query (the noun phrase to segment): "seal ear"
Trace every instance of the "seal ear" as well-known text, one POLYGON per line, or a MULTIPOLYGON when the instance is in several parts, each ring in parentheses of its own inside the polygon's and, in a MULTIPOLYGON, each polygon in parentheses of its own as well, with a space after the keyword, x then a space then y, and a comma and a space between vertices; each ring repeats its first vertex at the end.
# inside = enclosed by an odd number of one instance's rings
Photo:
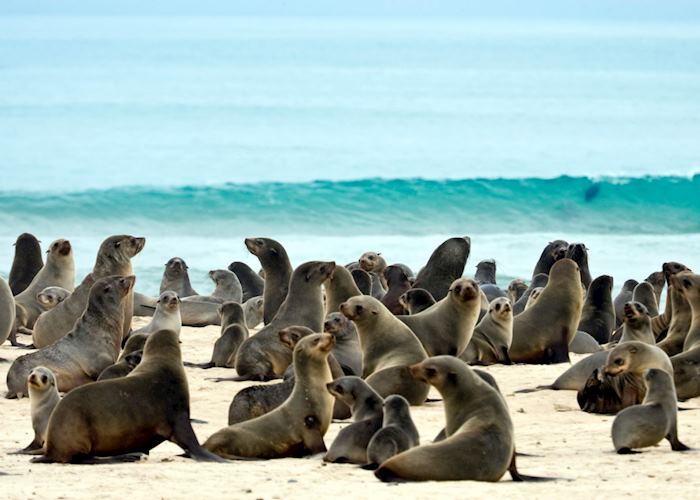
POLYGON ((379 312, 376 308, 372 308, 371 311, 372 314, 374 315, 378 315, 379 313, 379 312))
POLYGON ((277 255, 278 253, 277 249, 273 247, 270 248, 270 253, 277 255))
POLYGON ((692 287, 692 283, 690 279, 686 277, 685 276, 682 280, 682 286, 687 289, 689 289, 692 287))
POLYGON ((290 331, 285 329, 286 330, 280 330, 278 334, 281 342, 292 349, 294 348, 300 337, 299 335, 290 331))

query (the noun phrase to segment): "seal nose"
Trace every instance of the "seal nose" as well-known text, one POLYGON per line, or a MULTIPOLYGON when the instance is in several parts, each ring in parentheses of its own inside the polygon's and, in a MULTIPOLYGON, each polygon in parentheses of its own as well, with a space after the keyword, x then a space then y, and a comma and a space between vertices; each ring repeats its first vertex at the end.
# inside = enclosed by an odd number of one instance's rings
POLYGON ((332 323, 329 321, 325 321, 324 324, 324 332, 328 332, 330 330, 332 323))
POLYGON ((146 237, 131 237, 130 240, 131 245, 135 247, 138 250, 136 251, 140 251, 144 248, 146 239, 144 238, 146 237))

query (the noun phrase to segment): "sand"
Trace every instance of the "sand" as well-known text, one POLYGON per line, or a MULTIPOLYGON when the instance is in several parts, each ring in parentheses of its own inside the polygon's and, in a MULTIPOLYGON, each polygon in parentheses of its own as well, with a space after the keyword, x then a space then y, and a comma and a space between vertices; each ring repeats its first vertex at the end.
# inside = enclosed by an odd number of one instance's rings
MULTIPOLYGON (((475 497, 494 495, 501 497, 599 497, 638 496, 695 497, 700 484, 697 468, 700 446, 700 411, 679 412, 679 437, 694 450, 684 453, 672 452, 667 442, 636 455, 620 456, 614 453, 610 436, 612 417, 589 414, 579 411, 573 391, 547 391, 514 395, 513 390, 549 383, 568 366, 563 364, 550 366, 498 366, 485 368, 496 378, 508 401, 515 428, 517 450, 532 455, 517 458, 521 473, 562 478, 556 482, 533 483, 513 483, 507 473, 499 483, 454 482, 389 485, 380 482, 369 472, 352 465, 323 464, 320 454, 311 458, 232 462, 225 464, 199 463, 176 456, 182 452, 176 445, 166 442, 152 450, 150 456, 139 462, 113 465, 86 465, 32 464, 26 455, 6 455, 27 445, 33 438, 28 399, 16 400, 0 399, 0 445, 3 458, 0 467, 0 490, 4 498, 212 498, 216 497, 253 499, 322 498, 336 497, 377 498, 397 495, 420 498, 475 497)), ((187 368, 191 397, 191 415, 208 423, 193 425, 200 442, 227 423, 228 406, 236 391, 254 383, 232 382, 212 383, 207 377, 230 376, 234 370, 187 368)), ((209 361, 213 344, 219 333, 219 327, 184 328, 181 335, 184 360, 196 362, 209 361)), ((411 408, 423 442, 429 442, 442 428, 444 420, 442 402, 411 408)), ((12 360, 25 352, 6 344, 0 347, 0 357, 12 360)), ((333 423, 326 437, 326 446, 330 444, 345 423, 333 423)), ((0 374, 4 382, 10 363, 1 363, 0 374)), ((698 399, 681 404, 690 408, 700 407, 698 399)), ((144 324, 144 319, 136 318, 135 325, 144 324)), ((439 398, 438 393, 432 390, 430 398, 439 398)), ((20 341, 26 342, 28 337, 20 336, 20 341)))

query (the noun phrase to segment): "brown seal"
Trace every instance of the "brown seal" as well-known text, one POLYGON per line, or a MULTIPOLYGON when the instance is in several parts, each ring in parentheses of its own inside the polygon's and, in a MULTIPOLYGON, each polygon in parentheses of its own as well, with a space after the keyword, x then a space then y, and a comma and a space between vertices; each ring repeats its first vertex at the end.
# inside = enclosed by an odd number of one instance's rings
POLYGON ((413 405, 422 404, 426 399, 429 387, 409 376, 409 366, 426 358, 426 352, 418 339, 408 326, 396 317, 378 300, 368 296, 358 296, 350 299, 340 306, 341 313, 354 322, 358 332, 362 349, 363 375, 369 385, 383 397, 393 394, 401 394, 413 405))
POLYGON ((24 233, 19 235, 14 245, 15 249, 14 257, 8 280, 13 295, 18 295, 26 289, 44 265, 41 250, 40 243, 36 237, 29 233, 24 233))
MULTIPOLYGON (((16 313, 16 308, 12 292, 7 282, 0 276, 0 344, 4 343, 10 336, 12 333, 14 339, 14 332, 16 313)), ((16 339, 14 340, 13 345, 17 344, 16 339)))
POLYGON ((244 311, 240 304, 235 302, 225 302, 219 306, 219 313, 221 317, 221 331, 220 336, 215 342, 211 359, 209 363, 195 364, 185 363, 185 366, 191 366, 206 369, 217 367, 234 368, 237 353, 242 343, 249 337, 249 333, 246 323, 244 311))
POLYGON ((507 291, 507 295, 512 304, 516 303, 527 289, 528 285, 524 281, 520 279, 514 279, 509 283, 507 291))
POLYGON ((568 243, 563 240, 554 240, 547 245, 543 250, 534 268, 532 275, 533 279, 537 274, 544 274, 548 275, 552 266, 553 266, 555 262, 566 257, 566 253, 568 248, 568 243))
POLYGON ((245 302, 254 297, 263 296, 265 280, 257 274, 249 265, 239 261, 234 261, 228 266, 228 270, 234 272, 238 278, 242 288, 243 295, 242 302, 245 302))
POLYGON ((199 294, 192 288, 188 272, 188 267, 185 261, 179 257, 173 257, 165 264, 165 268, 161 282, 159 294, 169 290, 174 292, 181 298, 199 294))
POLYGON ((569 361, 568 346, 575 335, 580 318, 583 303, 578 265, 574 261, 564 258, 556 262, 551 268, 548 282, 536 304, 514 318, 513 329, 513 339, 509 352, 512 361, 518 363, 549 364, 569 361))
POLYGON ((404 308, 412 315, 417 314, 427 309, 436 303, 435 299, 432 296, 427 290, 420 288, 412 288, 400 296, 399 301, 404 308))
POLYGON ((292 456, 296 457, 319 453, 326 450, 323 438, 330 424, 333 406, 333 397, 326 391, 326 384, 332 380, 327 358, 333 347, 333 337, 328 334, 314 334, 303 338, 298 342, 294 350, 295 385, 292 393, 283 404, 271 412, 257 418, 232 425, 218 431, 208 438, 202 447, 224 458, 280 458, 292 456))
POLYGON ((209 295, 194 295, 183 298, 183 301, 192 302, 212 302, 220 304, 226 301, 231 301, 241 303, 243 294, 241 285, 235 273, 227 269, 217 269, 209 271, 208 275, 215 285, 214 291, 209 295))
POLYGON ((263 298, 264 298, 264 325, 269 324, 273 319, 286 298, 293 270, 286 251, 280 243, 274 240, 266 238, 246 238, 245 244, 250 253, 256 256, 259 260, 265 275, 263 298))
POLYGON ((400 301, 401 296, 411 288, 411 283, 409 278, 404 269, 400 266, 394 265, 389 265, 384 270, 384 277, 388 286, 386 294, 382 297, 381 301, 394 315, 408 314, 407 310, 400 301))
POLYGON ((126 355, 115 363, 104 369, 98 377, 97 381, 107 380, 126 376, 141 362, 143 353, 142 349, 134 352, 132 352, 126 355))
POLYGON ((658 316, 659 312, 654 289, 652 284, 646 281, 642 281, 634 288, 632 300, 643 304, 647 309, 651 317, 658 316))
POLYGON ((361 292, 353 280, 351 272, 342 266, 336 266, 333 272, 329 276, 324 283, 325 293, 325 303, 326 301, 325 312, 326 316, 331 313, 338 312, 340 304, 351 297, 361 295, 361 292))
POLYGON ((103 381, 78 388, 66 395, 56 407, 50 419, 44 456, 33 460, 37 462, 86 462, 92 457, 105 457, 133 453, 146 453, 165 440, 173 441, 195 459, 216 461, 220 460, 200 447, 190 422, 189 392, 186 375, 182 366, 181 353, 177 333, 166 330, 162 330, 152 334, 146 343, 141 363, 126 377, 103 381))
POLYGON ((383 288, 388 290, 388 284, 383 272, 387 268, 387 263, 381 253, 370 251, 362 254, 358 261, 360 268, 370 273, 374 273, 379 279, 383 288))
POLYGON ((446 296, 451 285, 454 281, 462 276, 470 252, 471 242, 470 237, 454 237, 445 241, 433 252, 424 268, 419 271, 414 284, 414 288, 424 288, 438 301, 446 296))
POLYGON ((518 300, 513 304, 513 311, 516 316, 524 311, 530 296, 535 289, 546 286, 549 279, 549 274, 540 273, 535 275, 527 289, 522 294, 518 300))
POLYGON ((13 363, 8 371, 7 380, 8 392, 6 397, 11 398, 21 395, 27 395, 27 376, 36 366, 44 366, 52 370, 56 377, 58 391, 65 392, 95 380, 105 368, 115 362, 119 354, 126 299, 133 288, 135 277, 112 276, 97 280, 91 289, 87 307, 74 326, 73 330, 59 340, 49 346, 19 357, 13 363))
POLYGON ((615 311, 612 298, 613 278, 608 275, 602 275, 595 278, 590 284, 583 307, 580 321, 577 329, 587 333, 592 337, 600 344, 604 344, 610 341, 610 335, 615 327, 616 321, 615 311))
POLYGON ((624 315, 624 304, 632 300, 633 300, 633 294, 634 288, 638 285, 638 281, 633 279, 627 279, 624 283, 622 288, 613 301, 616 315, 616 323, 618 326, 622 323, 624 315))
POLYGON ((657 271, 650 274, 645 280, 647 282, 651 284, 654 290, 654 294, 656 299, 656 303, 659 304, 661 303, 661 295, 663 291, 666 281, 665 276, 663 271, 657 271))
POLYGON ((352 321, 345 317, 342 313, 335 312, 326 316, 323 329, 325 333, 329 333, 333 335, 335 339, 335 345, 333 354, 340 365, 345 375, 362 375, 362 352, 356 327, 352 321))
POLYGON ((383 407, 383 418, 382 427, 372 437, 367 446, 367 463, 363 468, 373 470, 390 458, 409 449, 419 445, 419 433, 411 417, 408 401, 400 395, 391 395, 384 400, 383 407))
POLYGON ((588 250, 584 243, 572 243, 568 245, 565 257, 575 261, 579 265, 581 281, 584 290, 588 290, 592 280, 588 265, 588 250))

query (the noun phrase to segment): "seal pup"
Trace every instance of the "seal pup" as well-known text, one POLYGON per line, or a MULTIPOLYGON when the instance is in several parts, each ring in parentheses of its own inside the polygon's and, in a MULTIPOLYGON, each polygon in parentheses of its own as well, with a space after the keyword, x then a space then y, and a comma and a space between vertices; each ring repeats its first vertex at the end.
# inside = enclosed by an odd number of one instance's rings
MULTIPOLYGON (((83 313, 86 307, 91 288, 97 280, 109 276, 128 276, 133 274, 131 259, 143 249, 145 244, 145 238, 135 237, 128 235, 115 235, 107 238, 101 243, 92 272, 86 276, 80 284, 69 297, 52 309, 43 313, 36 322, 32 336, 34 345, 38 348, 49 346, 69 332, 83 313)), ((133 297, 133 290, 130 289, 124 303, 124 318, 122 324, 122 338, 127 335, 130 330, 134 304, 133 297)), ((62 286, 70 290, 70 287, 62 286)))
POLYGON ((14 342, 13 345, 17 344, 14 333, 16 314, 16 308, 12 291, 8 283, 0 276, 0 344, 4 343, 10 336, 12 333, 14 342))
POLYGON ((647 309, 651 317, 658 316, 659 312, 654 289, 651 283, 643 281, 634 287, 632 300, 643 304, 647 309))
POLYGON ((584 331, 578 330, 569 345, 569 351, 578 354, 588 354, 602 351, 603 347, 590 335, 584 331))
POLYGON ((527 289, 528 285, 524 281, 520 279, 514 279, 509 283, 507 291, 507 296, 513 305, 516 303, 527 289))
POLYGON ((235 368, 235 363, 236 355, 241 345, 249 336, 249 332, 245 322, 246 320, 244 311, 240 304, 236 302, 225 302, 219 306, 219 313, 221 317, 221 333, 219 338, 215 342, 213 351, 211 361, 207 363, 197 364, 185 363, 185 366, 189 366, 207 369, 215 367, 235 368))
POLYGON ((644 371, 644 380, 646 388, 646 394, 641 404, 628 407, 619 412, 613 421, 612 430, 612 437, 614 448, 618 454, 628 454, 633 453, 633 449, 653 446, 659 443, 664 438, 670 442, 672 451, 685 451, 690 449, 678 439, 677 422, 677 410, 676 393, 672 377, 666 372, 659 369, 651 368, 644 371))
POLYGON ((32 330, 39 316, 44 310, 37 300, 37 295, 45 288, 51 286, 59 286, 70 291, 74 290, 75 272, 74 259, 71 245, 68 240, 60 239, 53 242, 48 249, 46 265, 42 267, 28 286, 19 294, 14 297, 17 308, 17 315, 18 327, 23 327, 32 330))
POLYGON ((568 245, 565 257, 575 261, 578 265, 580 270, 581 283, 585 290, 587 291, 592 281, 591 273, 590 273, 588 265, 588 249, 584 243, 572 243, 568 245))
POLYGON ((569 361, 568 346, 576 333, 581 314, 583 302, 581 291, 580 274, 578 266, 573 260, 564 258, 557 261, 551 268, 548 282, 535 305, 515 317, 513 323, 513 338, 509 352, 510 359, 514 362, 541 364, 559 363, 569 361))
POLYGON ((239 261, 234 261, 228 266, 228 270, 235 273, 238 278, 241 285, 243 294, 242 301, 245 302, 254 297, 263 296, 265 280, 257 274, 249 265, 239 261))
POLYGON ((172 441, 183 449, 191 457, 197 460, 221 461, 200 447, 190 422, 190 407, 188 383, 183 367, 178 335, 170 330, 161 330, 150 335, 146 343, 141 363, 126 377, 102 381, 77 388, 66 395, 55 408, 49 423, 44 456, 35 458, 34 462, 78 463, 88 461, 93 457, 106 457, 134 453, 146 453, 165 440, 172 441))
POLYGON ((624 283, 622 288, 613 301, 616 315, 616 325, 618 326, 622 323, 624 315, 624 304, 633 300, 633 294, 634 288, 638 285, 638 281, 633 279, 627 279, 624 283))
POLYGON ((545 287, 537 287, 532 290, 530 294, 527 302, 525 306, 525 310, 529 309, 531 307, 536 303, 545 287))
POLYGON ((419 271, 413 287, 426 289, 438 302, 446 296, 451 285, 454 281, 462 276, 470 252, 471 242, 470 238, 465 236, 448 239, 435 249, 424 268, 419 271))
POLYGON ((243 307, 246 320, 246 326, 250 329, 257 327, 263 320, 264 301, 262 296, 256 296, 250 298, 244 302, 243 307))
MULTIPOLYGON (((180 300, 178 296, 174 291, 166 290, 158 298, 155 311, 151 321, 146 325, 132 332, 131 335, 140 334, 149 335, 157 331, 164 329, 170 330, 176 332, 179 336, 182 324, 180 312, 180 300)), ((125 343, 129 336, 127 336, 122 343, 125 343)))
POLYGON ((595 339, 600 344, 604 344, 610 341, 610 336, 616 325, 616 316, 612 298, 613 278, 608 275, 602 275, 595 278, 590 284, 584 303, 580 321, 578 326, 578 330, 585 332, 595 339))
POLYGON ((327 359, 333 347, 333 337, 328 334, 314 334, 303 338, 295 346, 293 359, 295 378, 294 388, 291 395, 283 404, 271 412, 254 419, 232 425, 218 431, 208 438, 204 444, 204 448, 224 458, 269 458, 298 457, 327 451, 323 438, 331 422, 333 406, 333 398, 325 388, 332 379, 327 359))
POLYGON ((226 269, 218 269, 214 270, 210 270, 208 274, 209 278, 215 283, 215 290, 209 295, 196 295, 185 297, 183 300, 187 302, 214 302, 220 304, 227 301, 231 301, 241 303, 243 294, 241 285, 236 274, 226 269))
POLYGON ((400 395, 391 395, 384 400, 383 407, 383 421, 381 429, 377 431, 371 439, 367 447, 367 463, 363 468, 373 470, 390 458, 409 449, 419 445, 419 433, 411 417, 408 401, 400 395))
POLYGON ((499 392, 481 378, 467 365, 459 359, 449 356, 440 356, 427 359, 411 367, 411 374, 417 379, 434 386, 440 393, 444 401, 446 421, 445 440, 412 448, 389 459, 380 465, 374 475, 383 481, 473 480, 486 481, 498 481, 509 468, 515 452, 513 426, 505 401, 499 392))
POLYGON ((56 380, 52 371, 46 367, 38 366, 31 371, 27 381, 29 396, 32 425, 35 435, 33 441, 18 453, 27 453, 42 449, 45 443, 47 430, 49 419, 53 410, 60 400, 60 396, 56 387, 56 380))
POLYGON ((489 365, 497 363, 506 364, 512 364, 508 352, 512 340, 513 318, 511 301, 504 297, 499 297, 492 301, 489 308, 489 312, 478 324, 467 347, 458 357, 469 364, 489 365))
POLYGON ((334 262, 311 261, 300 265, 294 271, 290 280, 288 297, 283 302, 273 320, 253 336, 246 339, 240 347, 236 357, 235 366, 238 376, 233 380, 255 380, 266 381, 281 377, 292 361, 291 349, 279 342, 278 332, 282 329, 293 325, 304 326, 315 332, 322 330, 324 315, 324 308, 321 287, 322 283, 333 273, 336 266, 334 262))
POLYGON ((436 303, 436 302, 432 295, 427 290, 420 288, 412 288, 400 296, 399 300, 402 306, 407 310, 410 315, 415 315, 427 309, 436 303))
POLYGON ((293 270, 286 251, 280 243, 274 240, 266 238, 245 238, 245 244, 250 253, 256 256, 259 260, 265 275, 263 298, 264 298, 264 325, 270 324, 287 296, 293 270))
POLYGON ((383 417, 383 399, 363 380, 359 377, 353 376, 346 376, 335 379, 327 385, 328 391, 338 400, 349 406, 352 410, 353 423, 341 429, 322 460, 326 462, 366 464, 367 460, 367 447, 374 434, 382 427, 383 417))
POLYGON ((395 265, 385 267, 383 275, 388 285, 386 294, 382 297, 381 302, 395 315, 407 314, 407 311, 400 301, 400 297, 411 288, 411 283, 408 276, 402 267, 395 265))
POLYGON ((97 280, 91 289, 87 307, 74 326, 73 330, 63 337, 49 346, 19 357, 13 362, 7 374, 8 399, 28 394, 27 378, 32 369, 38 366, 44 366, 52 370, 56 377, 58 390, 64 392, 97 379, 102 370, 116 361, 119 354, 126 299, 132 289, 135 280, 134 276, 113 276, 97 280))
POLYGON ((630 301, 625 304, 623 309, 624 313, 624 325, 621 338, 619 343, 634 341, 639 341, 651 345, 655 345, 655 339, 651 327, 651 320, 649 312, 645 306, 638 302, 630 301))
POLYGON ((332 334, 335 339, 335 345, 333 350, 333 354, 341 367, 345 375, 362 375, 362 351, 360 346, 359 337, 354 323, 339 312, 335 312, 326 316, 324 323, 323 332, 332 334))
POLYGON ((547 285, 549 279, 549 275, 541 273, 535 276, 526 290, 516 302, 514 303, 513 308, 514 316, 516 316, 524 311, 532 291, 540 287, 543 287, 547 285))
POLYGON ((473 279, 459 278, 452 283, 446 296, 429 309, 414 315, 402 315, 396 317, 407 325, 418 338, 429 356, 443 354, 457 356, 467 347, 478 319, 481 302, 478 285, 473 279))
POLYGON ((141 362, 143 353, 142 349, 137 351, 132 352, 119 359, 115 364, 109 366, 102 371, 97 379, 97 381, 107 380, 126 376, 141 362))
POLYGON ((372 289, 372 279, 369 273, 359 268, 355 269, 350 269, 346 267, 350 271, 354 281, 356 285, 363 295, 371 295, 372 289))
POLYGON ((533 270, 532 276, 534 280, 536 275, 541 274, 548 275, 552 266, 553 266, 555 262, 566 257, 567 249, 568 251, 568 243, 563 240, 554 240, 547 245, 543 250, 533 270))
POLYGON ((410 377, 408 366, 426 358, 427 354, 421 343, 408 326, 396 317, 378 300, 368 296, 360 296, 351 298, 340 306, 340 312, 354 323, 359 335, 362 352, 363 378, 383 397, 393 394, 401 394, 413 405, 423 404, 430 387, 410 377))
POLYGON ((388 283, 384 275, 384 271, 387 267, 387 263, 381 253, 370 251, 362 254, 358 261, 359 267, 369 273, 374 273, 379 279, 384 290, 388 289, 388 283))
POLYGON ((192 288, 188 272, 188 267, 185 261, 179 257, 172 257, 165 265, 165 269, 161 281, 159 294, 169 290, 174 292, 181 298, 197 295, 199 294, 192 288))
POLYGON ((325 295, 325 315, 339 311, 339 305, 351 297, 361 295, 361 292, 355 283, 350 272, 344 266, 336 266, 333 272, 329 276, 324 283, 325 295))
POLYGON ((56 286, 50 286, 42 290, 37 296, 37 300, 44 309, 45 310, 49 310, 55 307, 69 296, 70 296, 71 292, 64 288, 56 286))
POLYGON ((36 237, 29 233, 24 233, 19 235, 14 244, 15 249, 14 256, 8 280, 13 295, 18 295, 26 289, 44 265, 41 250, 40 243, 36 237))

